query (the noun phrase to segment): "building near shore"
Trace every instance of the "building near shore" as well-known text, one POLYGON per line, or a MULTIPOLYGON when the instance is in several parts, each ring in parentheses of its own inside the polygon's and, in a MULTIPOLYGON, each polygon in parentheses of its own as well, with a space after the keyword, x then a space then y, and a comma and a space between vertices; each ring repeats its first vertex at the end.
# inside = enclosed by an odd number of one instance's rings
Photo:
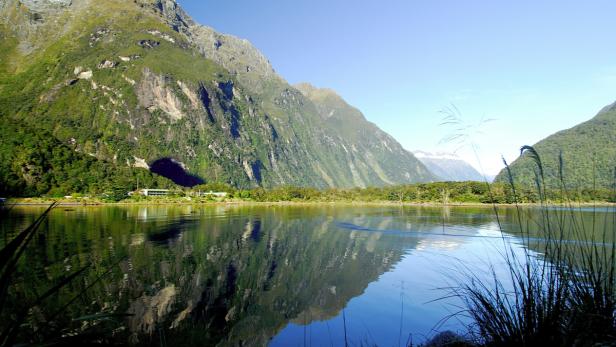
POLYGON ((141 195, 146 196, 167 196, 170 194, 170 190, 166 189, 142 189, 140 192, 141 195))
POLYGON ((212 197, 223 198, 225 197, 229 194, 226 192, 214 192, 212 191, 206 192, 199 191, 194 193, 194 196, 201 197, 214 196, 212 197))

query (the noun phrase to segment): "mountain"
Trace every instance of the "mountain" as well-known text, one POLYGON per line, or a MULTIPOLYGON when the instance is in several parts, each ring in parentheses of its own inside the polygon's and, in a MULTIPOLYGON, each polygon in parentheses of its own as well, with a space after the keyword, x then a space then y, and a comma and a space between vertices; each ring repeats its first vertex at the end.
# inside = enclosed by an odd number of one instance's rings
POLYGON ((447 181, 484 181, 486 178, 473 167, 471 165, 454 154, 446 153, 432 153, 421 151, 414 151, 413 153, 428 169, 442 180, 447 181))
POLYGON ((98 191, 120 179, 134 188, 136 176, 142 176, 149 182, 157 182, 146 170, 157 160, 168 159, 206 182, 223 182, 239 187, 269 187, 287 185, 326 187, 378 186, 431 180, 435 177, 392 138, 367 121, 338 97, 335 104, 317 104, 278 75, 264 56, 248 42, 197 24, 172 0, 99 1, 89 0, 7 0, 0 3, 0 125, 10 134, 16 126, 26 137, 35 134, 54 141, 53 151, 40 147, 35 140, 27 147, 19 145, 20 139, 14 141, 0 140, 0 176, 3 194, 42 194, 54 191, 59 194, 85 190, 98 191), (89 181, 100 165, 106 166, 108 174, 97 186, 89 181), (94 161, 90 166, 82 165, 70 172, 72 157, 78 157, 80 161, 94 161), (322 112, 330 106, 347 110, 331 118, 322 112), (70 177, 79 184, 68 183, 61 177, 70 177))
MULTIPOLYGON (((593 118, 572 128, 561 131, 546 138, 533 146, 540 156, 543 166, 545 180, 547 187, 560 188, 559 169, 561 165, 559 158, 562 152, 562 170, 565 183, 568 189, 591 189, 595 187, 603 189, 612 189, 615 179, 614 170, 616 166, 616 103, 605 107, 593 118)), ((529 153, 525 153, 510 165, 511 172, 516 184, 527 187, 534 187, 537 168, 529 153)), ((508 173, 504 170, 497 176, 496 181, 508 181, 508 173)))
POLYGON ((366 186, 373 182, 381 184, 396 184, 413 180, 425 181, 434 180, 433 174, 411 153, 407 151, 392 137, 367 120, 360 111, 346 102, 334 91, 330 89, 317 88, 307 83, 303 83, 295 86, 303 95, 315 105, 325 128, 333 130, 337 136, 333 141, 339 143, 348 159, 348 164, 351 169, 354 186, 366 186))

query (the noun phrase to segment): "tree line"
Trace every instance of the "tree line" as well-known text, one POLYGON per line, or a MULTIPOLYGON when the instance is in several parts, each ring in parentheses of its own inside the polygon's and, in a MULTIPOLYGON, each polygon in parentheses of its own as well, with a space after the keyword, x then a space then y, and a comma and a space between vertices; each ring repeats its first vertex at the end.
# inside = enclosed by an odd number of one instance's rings
MULTIPOLYGON (((538 203, 542 201, 540 196, 535 189, 527 188, 514 189, 510 184, 501 182, 493 183, 470 181, 464 182, 435 182, 393 186, 341 189, 337 188, 323 189, 287 186, 269 189, 262 188, 244 189, 238 189, 222 183, 213 183, 196 186, 191 191, 207 192, 211 191, 228 193, 226 199, 261 202, 359 202, 390 202, 413 203, 482 203, 489 204, 538 203)), ((557 203, 569 201, 590 202, 594 201, 607 202, 616 202, 613 191, 605 189, 584 189, 564 191, 557 189, 547 189, 545 193, 544 199, 557 203)), ((188 195, 190 191, 182 191, 178 195, 188 195)))

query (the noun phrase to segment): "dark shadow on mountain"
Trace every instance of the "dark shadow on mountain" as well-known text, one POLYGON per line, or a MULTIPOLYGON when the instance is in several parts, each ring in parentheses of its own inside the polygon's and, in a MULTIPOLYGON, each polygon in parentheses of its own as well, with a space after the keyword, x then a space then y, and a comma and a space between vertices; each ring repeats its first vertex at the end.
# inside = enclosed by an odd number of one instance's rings
POLYGON ((167 178, 179 185, 185 187, 192 187, 204 183, 203 179, 195 175, 190 174, 184 169, 180 163, 171 158, 162 158, 155 161, 150 164, 150 171, 167 178))

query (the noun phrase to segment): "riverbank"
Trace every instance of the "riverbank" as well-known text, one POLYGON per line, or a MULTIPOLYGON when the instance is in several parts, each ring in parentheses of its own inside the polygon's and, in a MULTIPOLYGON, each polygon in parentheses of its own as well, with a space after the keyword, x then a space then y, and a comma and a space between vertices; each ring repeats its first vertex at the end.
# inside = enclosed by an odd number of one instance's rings
POLYGON ((542 189, 542 193, 538 194, 532 190, 521 187, 516 189, 503 183, 467 182, 434 182, 398 186, 355 188, 340 188, 320 189, 304 187, 287 187, 240 189, 222 184, 207 184, 187 189, 134 189, 134 187, 112 188, 97 192, 78 192, 35 197, 10 199, 7 203, 28 204, 47 204, 56 201, 64 205, 98 205, 114 203, 129 204, 222 204, 257 203, 270 204, 275 203, 292 204, 367 204, 380 205, 493 206, 509 206, 517 203, 531 206, 536 205, 567 205, 572 202, 589 206, 606 205, 616 202, 614 192, 605 190, 582 190, 564 191, 557 189, 542 189))
POLYGON ((327 200, 315 200, 303 201, 299 200, 277 201, 259 201, 236 199, 215 199, 180 197, 176 198, 170 197, 154 197, 134 199, 128 199, 117 202, 108 201, 92 198, 44 198, 10 198, 6 200, 5 205, 10 206, 47 206, 55 202, 58 206, 138 206, 161 205, 194 205, 217 206, 223 205, 232 206, 320 206, 324 205, 333 206, 396 206, 453 207, 513 207, 517 206, 530 207, 548 206, 563 207, 569 206, 584 207, 609 207, 616 206, 616 203, 602 201, 590 202, 575 202, 519 203, 520 204, 498 203, 454 202, 403 201, 399 201, 327 200))

